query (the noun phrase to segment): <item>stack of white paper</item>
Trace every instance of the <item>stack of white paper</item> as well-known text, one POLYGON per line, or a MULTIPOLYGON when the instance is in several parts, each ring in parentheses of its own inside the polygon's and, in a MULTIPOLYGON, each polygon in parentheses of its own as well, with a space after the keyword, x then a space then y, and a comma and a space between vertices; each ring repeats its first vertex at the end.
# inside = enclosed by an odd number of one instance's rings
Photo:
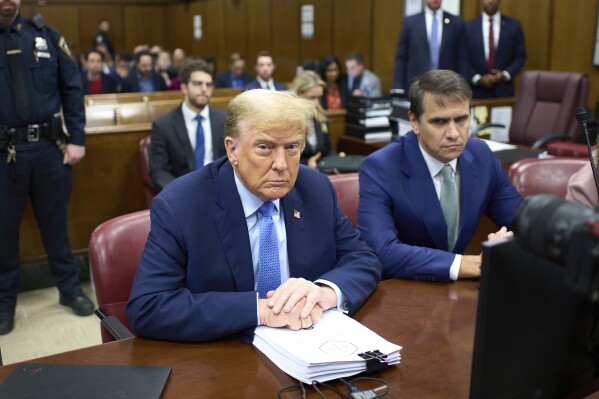
POLYGON ((295 331, 284 328, 257 327, 253 344, 281 369, 293 377, 305 383, 321 382, 353 375, 366 371, 366 360, 358 354, 379 350, 382 360, 389 365, 398 364, 400 360, 400 346, 391 343, 358 322, 336 310, 329 310, 323 314, 322 319, 311 329, 295 331))

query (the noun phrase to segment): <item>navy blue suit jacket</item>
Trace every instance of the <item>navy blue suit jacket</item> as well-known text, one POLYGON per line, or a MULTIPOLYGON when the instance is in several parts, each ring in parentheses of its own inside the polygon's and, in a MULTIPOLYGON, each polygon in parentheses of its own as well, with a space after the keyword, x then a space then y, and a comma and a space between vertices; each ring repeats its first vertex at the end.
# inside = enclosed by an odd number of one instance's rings
MULTIPOLYGON (((134 68, 129 74, 127 78, 123 81, 122 92, 139 92, 139 84, 136 71, 134 68)), ((154 91, 164 91, 168 90, 168 89, 164 80, 159 74, 152 72, 152 78, 154 86, 154 91)))
MULTIPOLYGON (((360 197, 358 211, 358 226, 365 240, 377 254, 383 265, 383 277, 411 278, 432 281, 450 281, 449 269, 456 255, 448 252, 447 227, 429 170, 419 148, 417 137, 412 131, 365 158, 360 169, 360 197)), ((460 178, 460 224, 454 252, 461 255, 471 239, 484 213, 499 226, 510 226, 516 209, 522 200, 489 148, 482 140, 468 139, 466 147, 458 159, 460 178)))
MULTIPOLYGON (((118 84, 116 80, 112 76, 102 73, 101 78, 101 82, 100 86, 101 94, 105 94, 116 93, 118 84)), ((84 70, 81 74, 83 90, 85 95, 90 94, 90 91, 87 79, 87 74, 84 70)))
MULTIPOLYGON (((229 70, 220 73, 216 75, 215 88, 221 88, 232 87, 232 74, 229 70)), ((241 76, 242 81, 244 86, 253 80, 253 76, 248 73, 244 72, 241 76)))
MULTIPOLYGON (((399 37, 396 53, 393 85, 393 89, 403 89, 407 92, 414 80, 430 69, 430 53, 428 37, 426 31, 425 12, 404 18, 403 27, 399 37)), ((465 23, 461 17, 443 11, 443 28, 439 59, 439 69, 450 69, 465 76, 467 50, 465 43, 465 23)))
MULTIPOLYGON (((168 113, 156 119, 152 125, 151 144, 149 158, 150 177, 156 186, 162 189, 176 178, 188 173, 196 168, 195 155, 190 141, 183 114, 182 105, 178 106, 168 113)), ((214 160, 226 155, 226 150, 224 144, 224 131, 226 116, 226 111, 213 107, 209 107, 209 117, 210 121, 213 155, 214 160)))
MULTIPOLYGON (((252 81, 246 85, 244 90, 261 89, 262 87, 258 81, 254 80, 252 81)), ((273 80, 275 88, 278 91, 283 91, 288 90, 287 86, 284 84, 273 80)))
MULTIPOLYGON (((136 275, 127 308, 128 319, 135 332, 139 335, 162 339, 188 341, 205 341, 228 337, 253 330, 257 323, 257 300, 254 288, 254 276, 248 230, 241 201, 234 180, 234 171, 227 158, 223 157, 172 182, 153 200, 151 210, 151 230, 136 275)), ((351 313, 358 309, 375 288, 380 279, 381 263, 338 207, 334 188, 326 176, 301 164, 295 186, 281 201, 285 224, 290 275, 313 281, 321 278, 336 284, 343 293, 346 301, 343 305, 351 313)))
MULTIPOLYGON (((526 61, 525 41, 523 31, 519 22, 515 19, 501 15, 501 26, 499 39, 496 52, 495 68, 509 73, 511 77, 511 81, 503 82, 489 89, 477 86, 473 86, 473 98, 482 98, 510 97, 515 95, 514 80, 526 61)), ((487 65, 487 61, 485 57, 482 27, 482 15, 466 23, 469 53, 466 78, 472 85, 472 78, 477 74, 482 75, 488 73, 487 65)))

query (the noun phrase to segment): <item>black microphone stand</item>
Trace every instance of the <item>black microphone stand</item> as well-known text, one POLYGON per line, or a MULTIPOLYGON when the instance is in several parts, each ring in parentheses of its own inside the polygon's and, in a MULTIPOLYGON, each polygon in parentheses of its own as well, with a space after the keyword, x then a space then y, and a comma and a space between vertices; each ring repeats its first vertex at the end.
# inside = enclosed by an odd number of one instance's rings
POLYGON ((591 166, 593 172, 594 180, 598 194, 599 196, 599 178, 595 160, 593 156, 588 129, 587 123, 588 119, 588 113, 585 108, 579 107, 576 111, 575 117, 582 125, 587 145, 591 166))

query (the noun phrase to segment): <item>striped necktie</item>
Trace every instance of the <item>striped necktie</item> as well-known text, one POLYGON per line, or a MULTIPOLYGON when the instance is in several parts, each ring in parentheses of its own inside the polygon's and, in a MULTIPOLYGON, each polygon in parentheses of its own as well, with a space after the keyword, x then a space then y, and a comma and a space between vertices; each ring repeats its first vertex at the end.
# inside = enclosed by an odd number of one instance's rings
POLYGON ((449 165, 445 165, 442 169, 443 182, 441 186, 440 201, 441 206, 447 225, 448 249, 450 252, 454 249, 456 238, 458 207, 457 189, 455 182, 453 168, 449 165))

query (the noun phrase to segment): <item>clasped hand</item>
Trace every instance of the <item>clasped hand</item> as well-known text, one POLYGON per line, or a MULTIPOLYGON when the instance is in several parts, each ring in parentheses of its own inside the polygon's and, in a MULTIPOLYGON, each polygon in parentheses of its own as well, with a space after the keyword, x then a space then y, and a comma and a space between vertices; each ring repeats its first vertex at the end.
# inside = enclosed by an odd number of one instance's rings
POLYGON ((297 330, 310 327, 318 322, 321 318, 324 311, 337 305, 337 297, 335 291, 330 287, 317 285, 302 278, 290 278, 275 290, 267 293, 267 299, 259 299, 259 309, 260 325, 264 325, 272 327, 286 327, 293 330, 297 330))

